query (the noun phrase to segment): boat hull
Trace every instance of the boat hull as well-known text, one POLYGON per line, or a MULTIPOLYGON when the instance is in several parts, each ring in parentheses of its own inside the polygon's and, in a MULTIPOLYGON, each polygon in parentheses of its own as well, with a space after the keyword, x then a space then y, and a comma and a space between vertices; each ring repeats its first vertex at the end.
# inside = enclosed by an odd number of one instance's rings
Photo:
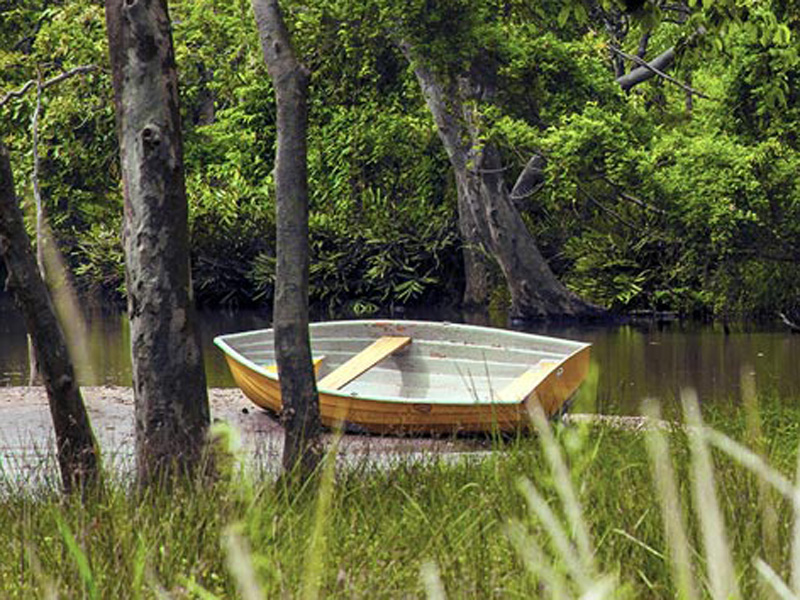
MULTIPOLYGON (((453 389, 453 397, 426 398, 420 385, 403 387, 402 379, 437 378, 436 363, 442 377, 446 377, 448 353, 461 379, 469 378, 475 389, 480 387, 475 374, 480 371, 480 360, 473 357, 472 362, 477 364, 467 376, 463 374, 469 353, 476 354, 469 341, 470 330, 493 331, 486 328, 450 325, 450 330, 437 345, 429 345, 418 334, 433 327, 416 327, 406 322, 400 322, 393 330, 389 323, 381 323, 384 327, 373 328, 376 336, 383 332, 411 334, 415 351, 403 356, 386 359, 386 364, 363 378, 367 381, 359 387, 358 382, 341 390, 319 389, 320 412, 323 426, 379 434, 443 434, 498 431, 507 432, 527 428, 530 423, 529 408, 538 403, 549 417, 558 415, 567 401, 577 390, 589 371, 590 345, 577 343, 565 349, 563 357, 554 352, 546 361, 547 368, 536 376, 535 388, 517 400, 500 399, 494 391, 482 399, 477 391, 459 399, 455 389, 458 378, 453 378, 447 386, 453 389), (404 395, 379 394, 365 395, 390 385, 392 378, 400 378, 394 389, 412 389, 411 393, 404 395), (460 327, 467 328, 462 340, 460 327), (425 371, 431 361, 436 364, 425 371), (403 372, 403 366, 409 367, 408 372, 403 372)), ((226 351, 226 359, 236 384, 253 403, 275 413, 280 413, 282 406, 280 384, 274 368, 265 367, 227 348, 223 337, 216 343, 226 351)), ((505 381, 499 376, 505 374, 513 381, 531 365, 521 364, 514 368, 502 362, 493 362, 491 358, 484 358, 484 365, 498 365, 498 381, 505 381)), ((486 344, 482 356, 504 349, 502 342, 486 344)), ((319 353, 334 346, 324 338, 318 341, 319 353)), ((426 389, 434 388, 429 382, 426 389)))

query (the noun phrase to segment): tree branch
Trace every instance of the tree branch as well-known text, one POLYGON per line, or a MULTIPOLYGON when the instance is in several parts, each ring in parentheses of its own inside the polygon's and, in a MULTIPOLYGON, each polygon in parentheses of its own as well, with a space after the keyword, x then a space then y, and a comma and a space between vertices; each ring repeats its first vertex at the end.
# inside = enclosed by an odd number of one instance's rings
POLYGON ((624 225, 632 229, 637 229, 637 226, 624 218, 613 210, 607 207, 597 200, 581 186, 577 185, 578 191, 582 194, 592 203, 602 210, 616 219, 624 225))
POLYGON ((668 213, 662 209, 652 205, 623 191, 620 186, 615 183, 606 176, 601 174, 600 179, 612 187, 617 196, 642 208, 660 215, 665 215, 668 213))
POLYGON ((783 312, 779 311, 777 314, 785 325, 787 325, 793 333, 800 333, 800 325, 788 318, 783 312))
POLYGON ((636 205, 644 209, 655 213, 661 215, 666 215, 667 213, 662 209, 656 207, 624 192, 618 190, 617 193, 619 197, 636 205))
MULTIPOLYGON (((616 81, 626 92, 641 83, 655 76, 659 76, 691 93, 712 101, 714 99, 695 89, 689 87, 664 72, 668 68, 672 65, 677 57, 676 46, 670 48, 649 62, 638 56, 632 55, 625 52, 610 43, 608 48, 616 54, 634 62, 640 66, 626 75, 617 78, 616 81)), ((691 44, 700 36, 705 34, 705 29, 701 27, 681 45, 685 46, 691 44)))
POLYGON ((699 91, 686 85, 662 71, 661 68, 667 68, 675 61, 675 49, 671 48, 664 52, 649 63, 637 56, 626 53, 618 48, 609 44, 609 48, 615 53, 640 65, 640 67, 632 71, 627 75, 616 79, 625 92, 633 87, 657 75, 689 92, 705 99, 714 100, 714 99, 699 91), (648 76, 647 71, 651 72, 648 76))
MULTIPOLYGON (((83 65, 71 69, 60 74, 44 82, 39 86, 42 91, 76 75, 87 73, 97 69, 97 65, 83 65)), ((30 80, 24 84, 24 86, 18 90, 12 91, 6 94, 0 101, 0 109, 12 99, 22 97, 32 88, 37 86, 38 80, 30 80)))
POLYGON ((648 29, 641 37, 638 44, 637 52, 636 56, 644 61, 645 56, 646 56, 649 43, 652 34, 652 30, 648 29))

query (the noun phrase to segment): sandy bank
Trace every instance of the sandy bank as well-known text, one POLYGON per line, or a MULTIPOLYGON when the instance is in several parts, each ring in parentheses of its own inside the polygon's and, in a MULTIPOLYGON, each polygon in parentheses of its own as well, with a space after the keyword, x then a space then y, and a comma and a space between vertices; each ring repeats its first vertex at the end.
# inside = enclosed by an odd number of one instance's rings
MULTIPOLYGON (((45 391, 40 387, 0 387, 0 469, 32 474, 43 470, 43 466, 53 466, 54 440, 45 391)), ((235 388, 214 388, 209 390, 212 418, 233 425, 240 433, 244 452, 262 464, 277 466, 280 462, 283 432, 278 423, 267 413, 255 407, 235 388)), ((134 445, 134 418, 132 389, 118 386, 82 387, 92 424, 107 461, 131 465, 134 445)), ((409 438, 360 435, 344 435, 340 447, 342 454, 349 458, 367 457, 383 462, 395 457, 423 457, 435 453, 456 454, 485 451, 491 446, 487 440, 471 438, 461 439, 409 438)), ((641 430, 649 425, 644 418, 577 414, 568 416, 569 421, 598 423, 615 428, 641 430)))
MULTIPOLYGON (((12 463, 15 468, 36 469, 47 457, 52 458, 54 441, 46 395, 42 387, 0 387, 0 466, 12 463)), ((212 418, 232 425, 240 432, 243 450, 266 464, 279 463, 282 450, 283 432, 279 424, 269 414, 254 406, 236 388, 214 388, 209 390, 212 418)), ((134 425, 133 394, 131 388, 114 386, 83 387, 82 391, 96 435, 105 456, 129 461, 134 448, 134 425)), ((470 439, 464 440, 386 437, 359 435, 344 435, 341 444, 342 453, 355 458, 359 456, 420 455, 436 452, 455 453, 484 450, 488 446, 485 440, 470 439)))

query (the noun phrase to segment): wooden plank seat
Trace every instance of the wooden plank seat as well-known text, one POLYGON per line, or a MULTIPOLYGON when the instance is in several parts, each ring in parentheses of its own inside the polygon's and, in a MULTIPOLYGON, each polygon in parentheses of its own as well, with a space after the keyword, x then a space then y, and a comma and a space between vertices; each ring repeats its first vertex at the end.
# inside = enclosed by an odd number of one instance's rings
POLYGON ((540 360, 539 362, 512 381, 499 391, 496 397, 499 401, 506 402, 521 402, 530 396, 547 376, 559 361, 551 360, 540 360))
POLYGON ((318 389, 339 390, 389 356, 411 343, 411 338, 403 336, 385 336, 378 339, 363 350, 349 359, 318 382, 318 389))

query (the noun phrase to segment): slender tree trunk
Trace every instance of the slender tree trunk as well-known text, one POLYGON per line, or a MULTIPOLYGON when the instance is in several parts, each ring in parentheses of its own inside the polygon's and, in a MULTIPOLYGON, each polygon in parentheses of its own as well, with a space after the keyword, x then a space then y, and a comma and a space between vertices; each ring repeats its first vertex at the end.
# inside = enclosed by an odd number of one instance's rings
POLYGON ((199 96, 195 111, 194 120, 195 124, 201 126, 213 124, 216 118, 215 95, 210 85, 214 79, 214 71, 201 62, 198 66, 200 76, 199 91, 199 96))
POLYGON ((277 0, 253 0, 252 4, 265 62, 276 92, 278 137, 275 173, 276 186, 277 258, 274 312, 276 355, 280 378, 285 434, 283 465, 285 472, 299 474, 303 479, 315 470, 321 458, 321 426, 318 397, 312 363, 309 337, 308 290, 309 267, 307 153, 307 99, 310 74, 296 57, 277 0))
MULTIPOLYGON (((688 116, 692 117, 694 103, 693 98, 692 92, 687 89, 685 92, 685 110, 688 116)), ((685 76, 685 84, 687 88, 691 88, 693 80, 691 71, 685 76)))
MULTIPOLYGON (((39 117, 41 112, 42 86, 41 78, 37 72, 36 93, 36 102, 31 121, 33 165, 32 164, 31 180, 36 211, 35 239, 36 243, 36 260, 39 273, 43 281, 47 281, 44 259, 44 237, 42 232, 43 226, 43 205, 39 182, 39 169, 40 163, 38 147, 39 135, 39 117)), ((33 348, 33 337, 29 334, 28 338, 29 354, 29 386, 34 386, 40 377, 38 366, 36 359, 36 353, 33 348)))
POLYGON ((195 471, 201 461, 209 419, 209 408, 202 356, 194 321, 189 262, 187 212, 177 78, 166 0, 106 0, 106 13, 124 191, 124 215, 123 234, 131 334, 138 476, 141 484, 195 471))
POLYGON ((76 379, 64 336, 59 324, 46 286, 38 271, 35 257, 25 229, 22 214, 17 203, 7 149, 0 142, 0 251, 8 273, 8 286, 13 292, 16 304, 22 312, 32 343, 47 394, 56 437, 57 453, 64 491, 70 492, 76 489, 83 489, 99 480, 100 468, 99 452, 76 379))
POLYGON ((477 87, 466 76, 462 82, 446 81, 424 66, 418 59, 409 45, 401 43, 401 48, 414 67, 416 75, 454 170, 459 199, 459 222, 469 224, 468 234, 472 240, 478 240, 491 253, 503 272, 511 295, 511 316, 526 319, 587 317, 602 314, 601 309, 585 302, 563 286, 552 272, 508 194, 497 150, 491 142, 484 141, 479 120, 470 108, 465 89, 477 87))

